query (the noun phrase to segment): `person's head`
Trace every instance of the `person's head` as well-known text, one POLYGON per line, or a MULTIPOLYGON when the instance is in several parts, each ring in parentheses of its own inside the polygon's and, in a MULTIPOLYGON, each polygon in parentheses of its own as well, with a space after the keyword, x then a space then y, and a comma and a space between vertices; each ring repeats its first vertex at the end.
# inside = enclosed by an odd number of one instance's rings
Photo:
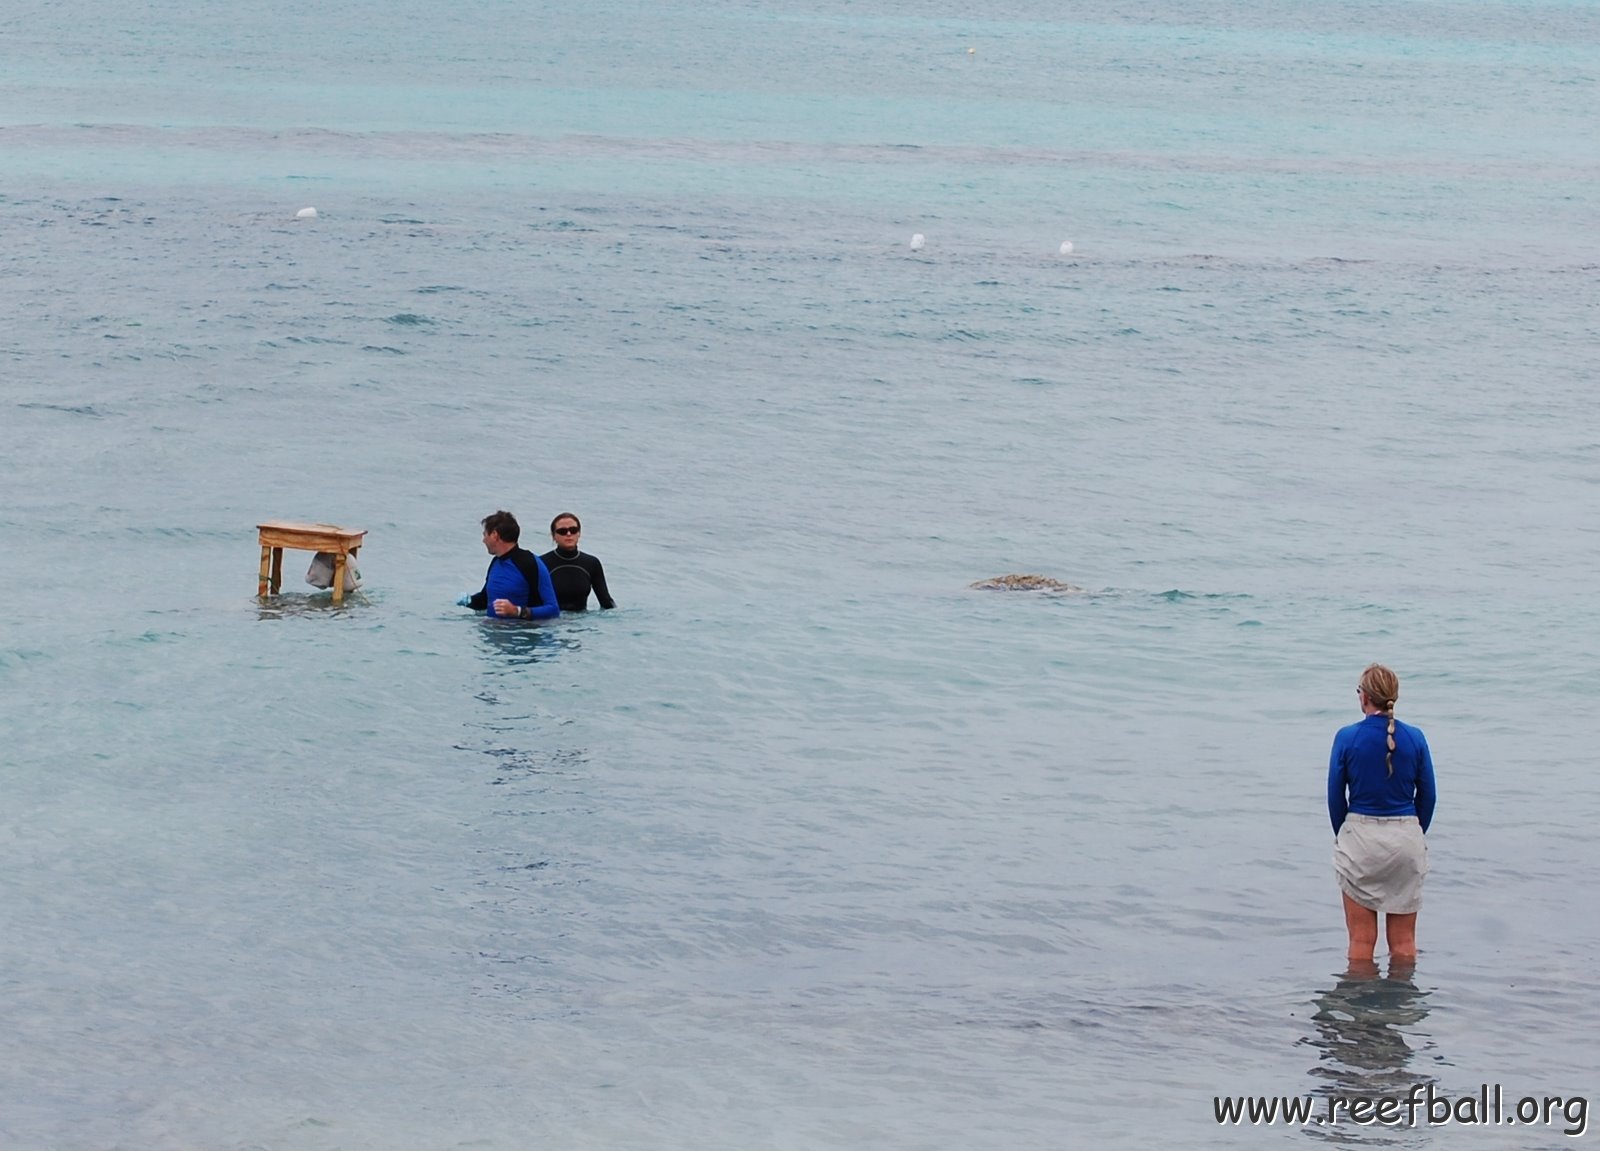
POLYGON ((520 528, 514 516, 507 511, 499 510, 486 517, 482 521, 484 543, 488 551, 497 556, 503 554, 516 546, 520 537, 520 528))
POLYGON ((560 513, 552 520, 550 527, 552 539, 559 548, 576 549, 581 535, 581 524, 578 517, 572 513, 560 513))
POLYGON ((1399 693, 1399 685, 1397 676, 1392 670, 1381 664, 1373 663, 1362 672, 1357 688, 1363 696, 1363 702, 1371 705, 1377 712, 1391 713, 1399 693))
POLYGON ((1386 764, 1389 774, 1393 775, 1392 756, 1396 746, 1394 735, 1395 725, 1394 708, 1399 692, 1398 676, 1386 666, 1375 663, 1364 669, 1358 684, 1358 690, 1364 710, 1370 709, 1370 713, 1386 715, 1388 719, 1386 764))

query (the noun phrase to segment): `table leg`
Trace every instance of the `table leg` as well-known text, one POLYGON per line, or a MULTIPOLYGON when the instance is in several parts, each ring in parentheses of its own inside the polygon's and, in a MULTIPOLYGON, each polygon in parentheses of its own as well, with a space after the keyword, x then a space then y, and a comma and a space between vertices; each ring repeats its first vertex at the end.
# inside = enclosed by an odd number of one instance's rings
POLYGON ((334 570, 332 590, 333 594, 333 602, 336 606, 342 602, 344 588, 343 588, 346 565, 346 553, 341 551, 335 554, 334 570))
POLYGON ((281 586, 281 579, 283 548, 276 547, 272 549, 271 582, 271 589, 274 596, 279 593, 281 586))
POLYGON ((270 576, 270 558, 272 549, 267 546, 263 545, 261 549, 261 557, 258 590, 258 597, 263 598, 267 595, 270 576))

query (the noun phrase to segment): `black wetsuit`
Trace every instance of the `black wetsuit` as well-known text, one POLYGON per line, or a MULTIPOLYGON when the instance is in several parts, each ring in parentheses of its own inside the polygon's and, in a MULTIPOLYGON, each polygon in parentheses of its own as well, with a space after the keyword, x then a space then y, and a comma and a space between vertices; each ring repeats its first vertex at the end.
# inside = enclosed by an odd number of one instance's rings
POLYGON ((570 551, 555 548, 540 557, 548 568, 558 603, 562 612, 579 612, 586 611, 591 588, 603 609, 613 608, 615 604, 608 591, 602 566, 597 557, 575 549, 570 551))

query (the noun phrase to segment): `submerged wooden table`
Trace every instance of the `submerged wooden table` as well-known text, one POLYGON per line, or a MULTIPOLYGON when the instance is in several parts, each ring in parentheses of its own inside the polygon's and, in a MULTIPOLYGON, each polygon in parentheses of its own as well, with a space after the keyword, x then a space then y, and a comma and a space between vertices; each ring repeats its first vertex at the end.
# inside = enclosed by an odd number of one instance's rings
POLYGON ((366 531, 327 524, 280 521, 269 521, 258 524, 261 558, 258 596, 266 597, 269 586, 273 595, 278 594, 281 584, 282 554, 284 548, 330 553, 335 557, 332 590, 334 604, 342 603, 344 576, 347 558, 359 552, 366 531))

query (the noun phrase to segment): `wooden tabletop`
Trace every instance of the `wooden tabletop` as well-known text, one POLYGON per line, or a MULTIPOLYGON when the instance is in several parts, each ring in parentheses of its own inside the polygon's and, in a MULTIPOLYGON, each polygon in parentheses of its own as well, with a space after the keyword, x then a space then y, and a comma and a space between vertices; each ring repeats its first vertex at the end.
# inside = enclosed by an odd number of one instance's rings
POLYGON ((286 547, 304 550, 344 551, 360 546, 366 530, 349 528, 331 524, 288 521, 267 521, 258 524, 261 546, 286 547))

